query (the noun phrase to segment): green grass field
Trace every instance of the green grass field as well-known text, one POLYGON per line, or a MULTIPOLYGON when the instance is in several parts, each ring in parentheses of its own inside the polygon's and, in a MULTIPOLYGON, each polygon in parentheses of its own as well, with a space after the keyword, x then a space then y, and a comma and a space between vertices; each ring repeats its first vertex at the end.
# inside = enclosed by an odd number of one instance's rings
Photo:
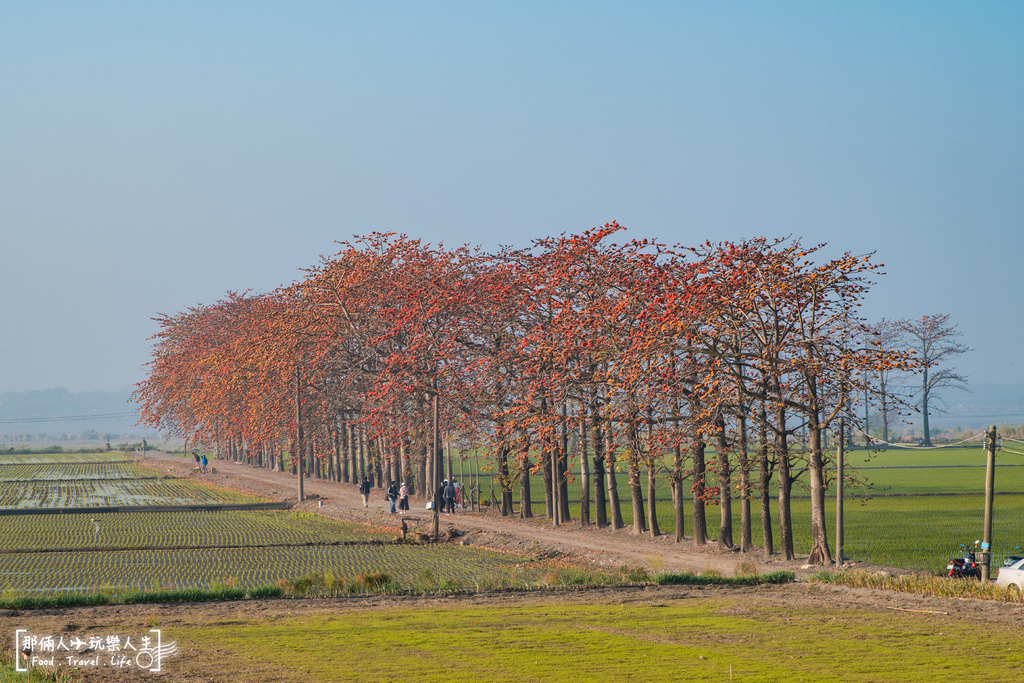
MULTIPOLYGON (((984 500, 985 454, 980 448, 957 448, 928 451, 889 450, 875 453, 858 449, 847 454, 847 498, 845 502, 845 555, 853 560, 918 569, 941 571, 960 546, 981 538, 984 500)), ((1016 554, 1016 546, 1024 546, 1024 476, 1024 458, 1009 454, 997 454, 995 513, 993 527, 994 560, 1000 565, 1002 556, 1016 554)), ((810 504, 804 478, 793 489, 794 542, 797 553, 807 553, 810 543, 810 504)), ((674 516, 667 476, 663 470, 658 479, 657 514, 661 533, 674 534, 674 516)), ((616 476, 624 525, 633 524, 627 472, 619 471, 616 476)), ((543 481, 540 475, 531 476, 532 510, 537 517, 545 514, 543 481)), ((834 552, 835 483, 831 479, 826 503, 829 539, 834 552)), ((706 509, 709 536, 717 539, 721 516, 719 507, 709 504, 706 509)), ((752 535, 754 544, 762 545, 759 500, 752 500, 752 535)), ((574 473, 569 492, 572 518, 579 519, 579 475, 574 473)), ((778 549, 777 488, 772 486, 773 539, 778 549)), ((686 491, 686 536, 692 536, 692 498, 686 491)), ((738 500, 733 501, 734 543, 739 541, 740 516, 738 500)), ((717 484, 717 476, 711 473, 715 453, 708 451, 709 483, 717 484)), ((482 478, 483 500, 489 497, 490 479, 482 478)), ((513 484, 513 497, 518 515, 519 481, 513 484)), ((647 474, 640 476, 645 497, 647 489, 647 474)), ((734 488, 739 481, 735 471, 732 480, 734 488)), ((594 505, 591 501, 591 520, 595 519, 594 505)))
POLYGON ((224 670, 246 671, 249 681, 409 680, 417 681, 481 680, 492 681, 624 681, 628 680, 769 681, 1000 681, 1024 665, 1018 642, 1022 629, 972 625, 969 638, 958 636, 961 626, 955 617, 868 610, 789 607, 784 610, 725 592, 713 596, 652 604, 542 604, 513 607, 401 608, 313 615, 260 622, 212 623, 199 629, 167 631, 183 647, 197 650, 215 647, 224 670))

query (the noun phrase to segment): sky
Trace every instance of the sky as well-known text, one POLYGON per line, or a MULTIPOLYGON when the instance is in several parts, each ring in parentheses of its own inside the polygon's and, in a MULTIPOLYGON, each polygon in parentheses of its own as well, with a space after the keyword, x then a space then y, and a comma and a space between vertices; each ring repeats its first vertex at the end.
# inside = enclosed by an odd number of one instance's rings
POLYGON ((452 246, 468 243, 490 249, 618 221, 634 236, 682 244, 792 235, 809 244, 828 242, 824 255, 873 252, 886 267, 862 309, 869 320, 948 313, 972 349, 956 365, 973 383, 1024 383, 1021 267, 1024 237, 1024 2, 513 2, 35 2, 0 1, 0 392, 66 387, 74 391, 123 390, 144 379, 156 315, 216 301, 230 291, 269 291, 294 281, 352 235, 389 230, 452 246))

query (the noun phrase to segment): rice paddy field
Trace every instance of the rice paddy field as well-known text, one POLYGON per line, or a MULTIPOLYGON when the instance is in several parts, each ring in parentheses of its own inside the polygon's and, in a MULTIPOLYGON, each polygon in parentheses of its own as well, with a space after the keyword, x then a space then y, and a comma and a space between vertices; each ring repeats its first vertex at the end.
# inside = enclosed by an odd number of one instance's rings
POLYGON ((314 573, 350 580, 361 574, 384 572, 402 586, 421 585, 427 576, 432 584, 473 587, 483 580, 492 585, 524 585, 538 582, 555 564, 470 547, 452 546, 417 546, 392 543, 397 530, 348 523, 308 513, 272 510, 160 510, 168 506, 247 503, 259 504, 261 499, 199 482, 159 476, 122 458, 69 458, 67 454, 0 455, 0 507, 27 513, 0 515, 0 592, 39 594, 102 589, 208 588, 219 583, 249 589, 314 573), (89 512, 92 507, 154 505, 153 511, 89 512), (71 508, 75 511, 58 514, 27 514, 29 510, 71 508))
POLYGON ((126 512, 91 514, 42 515, 18 515, 6 517, 0 527, 0 552, 62 550, 239 547, 255 547, 280 545, 339 544, 389 540, 394 538, 395 532, 326 518, 315 514, 286 511, 238 511, 224 512, 203 510, 192 512, 126 512))
POLYGON ((0 455, 0 510, 104 507, 231 504, 268 502, 259 498, 198 482, 160 476, 152 471, 128 461, 120 453, 59 454, 0 455))
POLYGON ((111 461, 107 462, 81 463, 39 463, 11 464, 0 466, 0 482, 21 482, 46 481, 61 482, 85 480, 157 479, 157 474, 139 467, 129 461, 111 461))
POLYGON ((0 509, 73 508, 140 506, 196 505, 251 503, 265 502, 252 496, 216 487, 204 483, 172 479, 95 479, 89 480, 0 482, 0 509))
POLYGON ((23 453, 17 454, 0 452, 0 466, 16 466, 26 464, 36 464, 49 465, 57 463, 62 464, 84 464, 122 462, 128 462, 123 453, 115 452, 73 453, 68 452, 56 453, 23 453))
POLYGON ((16 593, 48 593, 105 589, 121 591, 131 588, 207 588, 219 582, 241 588, 250 589, 314 573, 325 574, 350 580, 361 574, 383 571, 404 587, 414 587, 424 575, 435 581, 472 588, 482 581, 495 585, 535 585, 553 566, 551 562, 535 562, 519 556, 460 546, 414 546, 394 544, 362 544, 350 546, 323 545, 276 547, 149 549, 140 550, 15 553, 0 555, 0 586, 16 593))

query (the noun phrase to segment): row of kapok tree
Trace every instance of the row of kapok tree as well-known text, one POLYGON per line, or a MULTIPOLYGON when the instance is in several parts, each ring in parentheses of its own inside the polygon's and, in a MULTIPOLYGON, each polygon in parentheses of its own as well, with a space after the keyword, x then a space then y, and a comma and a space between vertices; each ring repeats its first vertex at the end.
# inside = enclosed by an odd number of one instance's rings
POLYGON ((667 478, 673 492, 676 540, 684 539, 684 490, 691 490, 693 542, 708 543, 706 504, 721 508, 717 544, 751 551, 751 501, 759 501, 764 553, 773 554, 770 487, 776 478, 781 554, 794 559, 791 493, 797 478, 806 477, 811 496, 811 562, 831 562, 824 517, 830 458, 822 435, 839 415, 852 415, 849 404, 868 376, 912 362, 903 354, 866 342, 856 311, 878 266, 867 256, 844 255, 818 264, 812 260, 822 245, 808 248, 794 239, 713 243, 687 248, 642 240, 614 243, 615 223, 580 234, 536 240, 530 248, 487 253, 467 247, 449 249, 399 235, 374 233, 348 242, 295 283, 268 294, 230 294, 222 301, 160 318, 147 378, 134 392, 145 422, 253 465, 285 469, 284 452, 308 456, 288 458, 288 467, 342 482, 376 474, 377 483, 404 479, 425 495, 435 495, 442 470, 441 438, 476 444, 492 455, 503 515, 513 514, 513 487, 518 479, 521 516, 532 516, 530 478, 542 475, 548 514, 556 523, 569 521, 568 479, 581 477, 581 523, 588 526, 593 502, 597 526, 623 527, 617 477, 627 477, 634 531, 658 534, 655 491, 658 478, 667 478), (732 500, 741 508, 739 538, 733 537, 732 500), (806 438, 806 449, 790 447, 798 430, 806 438))

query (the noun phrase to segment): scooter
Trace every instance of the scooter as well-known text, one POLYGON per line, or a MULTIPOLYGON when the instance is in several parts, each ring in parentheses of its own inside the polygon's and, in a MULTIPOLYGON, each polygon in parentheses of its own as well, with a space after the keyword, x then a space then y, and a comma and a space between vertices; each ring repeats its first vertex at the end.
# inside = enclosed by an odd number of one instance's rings
POLYGON ((975 541, 974 547, 969 549, 963 543, 961 546, 962 558, 952 558, 947 566, 948 576, 955 578, 975 578, 980 580, 981 576, 981 568, 976 560, 976 555, 980 541, 975 541))

